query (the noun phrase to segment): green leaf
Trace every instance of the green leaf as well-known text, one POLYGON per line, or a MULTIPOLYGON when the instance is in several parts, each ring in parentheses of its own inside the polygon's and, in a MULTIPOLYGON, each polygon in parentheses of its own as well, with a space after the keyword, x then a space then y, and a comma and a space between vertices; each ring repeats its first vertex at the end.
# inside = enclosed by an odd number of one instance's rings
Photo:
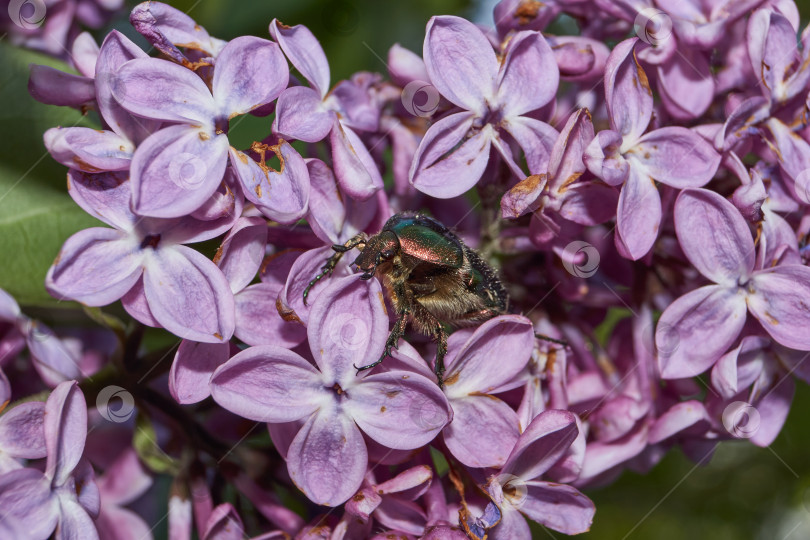
POLYGON ((167 454, 161 449, 157 441, 157 435, 149 417, 139 412, 136 418, 135 429, 133 437, 133 446, 142 462, 153 471, 156 473, 164 473, 176 476, 180 471, 180 467, 178 461, 167 454))
POLYGON ((19 49, 0 43, 0 102, 5 105, 0 110, 0 131, 3 141, 0 149, 0 248, 4 261, 0 268, 0 287, 10 293, 22 304, 54 305, 58 301, 48 296, 43 284, 48 269, 65 240, 78 230, 99 225, 98 221, 88 215, 75 204, 66 192, 66 168, 53 160, 45 149, 42 138, 44 131, 51 127, 60 126, 91 125, 87 118, 71 108, 44 105, 33 100, 27 90, 29 63, 43 64, 70 71, 66 64, 36 53, 19 49))

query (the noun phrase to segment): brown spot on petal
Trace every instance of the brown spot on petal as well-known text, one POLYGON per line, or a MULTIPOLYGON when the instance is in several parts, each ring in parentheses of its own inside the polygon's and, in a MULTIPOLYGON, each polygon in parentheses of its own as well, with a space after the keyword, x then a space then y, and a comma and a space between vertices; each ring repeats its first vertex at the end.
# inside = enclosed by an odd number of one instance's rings
POLYGON ((81 159, 77 156, 74 156, 72 159, 73 162, 77 164, 79 169, 83 171, 88 172, 94 173, 103 172, 102 169, 97 168, 89 164, 81 159))
MULTIPOLYGON (((468 395, 473 396, 477 396, 484 397, 497 401, 501 401, 496 397, 492 395, 483 392, 479 392, 475 391, 477 392, 472 392, 468 395)), ((446 380, 445 383, 446 385, 446 380)))
POLYGON ((215 264, 218 264, 222 257, 224 248, 224 244, 223 244, 218 247, 218 248, 212 260, 215 264))
POLYGON ((199 134, 198 135, 200 139, 200 140, 205 141, 210 139, 210 136, 206 133, 202 131, 201 131, 197 133, 199 134))
POLYGON ((276 19, 276 24, 278 28, 283 29, 289 29, 292 28, 288 25, 282 23, 281 21, 277 20, 276 19))
MULTIPOLYGON (((633 59, 637 67, 638 73, 638 81, 651 97, 652 95, 652 91, 646 73, 638 61, 634 49, 633 54, 633 59)), ((634 81, 635 84, 635 78, 634 81)))
POLYGON ((258 198, 262 198, 262 193, 261 184, 257 184, 254 190, 258 198))
POLYGON ((393 390, 385 392, 386 397, 393 399, 395 397, 402 392, 399 390, 393 390))
POLYGON ((534 0, 529 0, 520 3, 513 15, 518 19, 519 24, 526 25, 536 18, 539 12, 540 8, 544 6, 544 3, 534 0))
POLYGON ((381 406, 380 411, 382 413, 383 413, 387 410, 385 406, 381 406))
POLYGON ((561 185, 558 189, 557 192, 561 194, 567 191, 568 187, 578 179, 582 176, 583 172, 576 172, 569 176, 561 185))
POLYGON ((288 307, 283 304, 279 297, 276 301, 276 308, 278 312, 282 319, 288 322, 298 322, 303 324, 301 320, 297 315, 293 309, 288 307))
POLYGON ((359 492, 353 496, 352 499, 352 500, 356 502, 360 502, 364 500, 365 498, 364 494, 363 494, 360 492, 359 492))
POLYGON ((7 400, 0 404, 0 414, 5 409, 10 402, 10 400, 7 400))
POLYGON ((235 149, 234 148, 237 157, 243 164, 247 164, 249 159, 247 155, 244 153, 235 149))
POLYGON ((220 333, 216 332, 212 335, 219 340, 222 340, 223 338, 223 337, 220 333))
POLYGON ((764 315, 765 317, 771 325, 778 325, 779 321, 771 314, 767 311, 764 311, 764 315))
POLYGON ((458 381, 460 373, 459 371, 455 371, 450 377, 446 378, 443 382, 445 386, 451 385, 456 383, 458 381))

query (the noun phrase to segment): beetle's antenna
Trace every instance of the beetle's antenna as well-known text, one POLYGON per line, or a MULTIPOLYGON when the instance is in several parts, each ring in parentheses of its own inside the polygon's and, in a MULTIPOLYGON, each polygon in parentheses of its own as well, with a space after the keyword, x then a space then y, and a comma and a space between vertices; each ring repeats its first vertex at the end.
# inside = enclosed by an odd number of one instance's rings
POLYGON ((569 346, 568 342, 561 340, 556 339, 542 334, 536 333, 534 334, 536 338, 540 339, 560 345, 566 348, 569 346))

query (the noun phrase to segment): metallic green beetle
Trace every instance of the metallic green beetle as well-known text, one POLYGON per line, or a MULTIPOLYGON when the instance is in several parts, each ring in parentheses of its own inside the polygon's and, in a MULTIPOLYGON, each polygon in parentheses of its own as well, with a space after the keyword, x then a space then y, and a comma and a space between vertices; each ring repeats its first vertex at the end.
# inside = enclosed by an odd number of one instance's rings
POLYGON ((442 323, 455 327, 472 326, 507 312, 508 306, 508 295, 493 269, 473 250, 465 245, 455 234, 437 220, 418 213, 399 213, 390 218, 379 233, 369 238, 362 232, 343 244, 333 246, 335 254, 328 259, 321 272, 309 284, 303 293, 305 303, 310 288, 326 275, 331 274, 343 254, 357 246, 362 251, 353 263, 363 272, 361 279, 369 279, 376 275, 387 290, 398 316, 386 342, 385 350, 379 360, 369 365, 357 368, 358 372, 374 367, 383 361, 397 345, 409 321, 420 332, 437 340, 437 352, 434 368, 440 387, 443 383, 444 359, 447 348, 447 332, 442 323))

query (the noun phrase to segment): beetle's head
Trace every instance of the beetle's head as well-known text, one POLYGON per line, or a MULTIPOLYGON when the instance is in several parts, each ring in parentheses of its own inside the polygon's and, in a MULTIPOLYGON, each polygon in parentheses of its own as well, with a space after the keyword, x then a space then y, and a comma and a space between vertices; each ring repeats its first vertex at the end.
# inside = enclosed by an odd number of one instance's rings
POLYGON ((369 239, 360 255, 356 258, 353 264, 357 266, 363 273, 361 279, 367 280, 373 276, 376 270, 377 266, 391 259, 398 253, 400 246, 396 234, 390 231, 385 231, 369 239))

